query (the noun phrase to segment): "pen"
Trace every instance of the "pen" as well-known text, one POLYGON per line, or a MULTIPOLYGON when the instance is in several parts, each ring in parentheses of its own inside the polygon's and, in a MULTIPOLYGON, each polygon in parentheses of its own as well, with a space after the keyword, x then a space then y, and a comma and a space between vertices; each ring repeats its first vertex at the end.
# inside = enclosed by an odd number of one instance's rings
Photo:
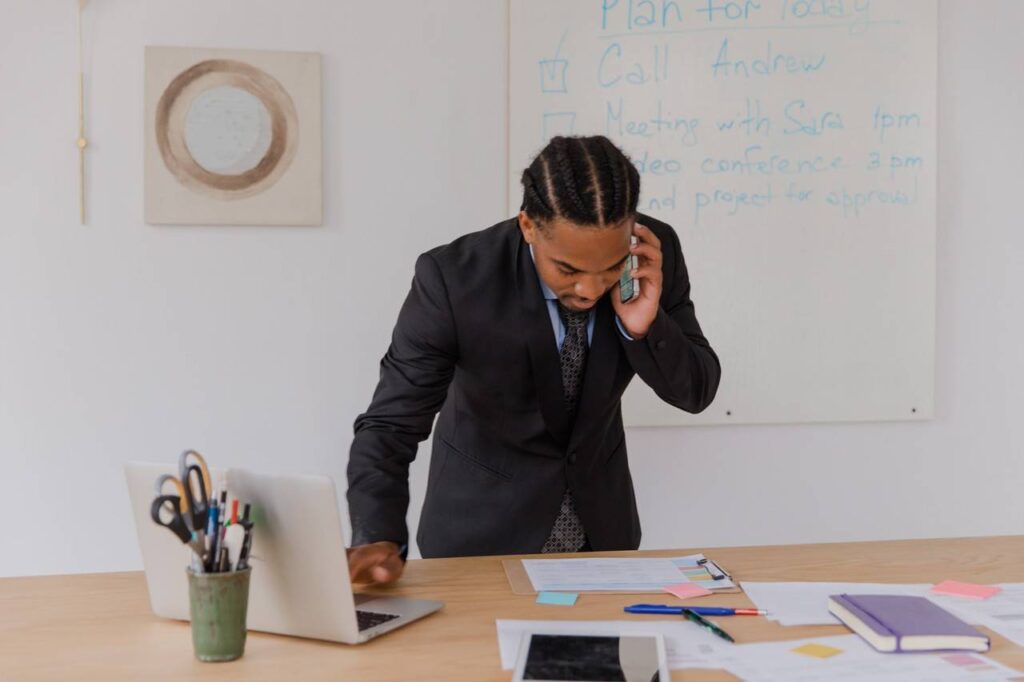
POLYGON ((245 503, 243 516, 240 522, 245 532, 243 541, 238 561, 236 566, 236 570, 242 570, 248 567, 248 560, 251 549, 253 523, 250 519, 250 503, 245 503))
POLYGON ((214 505, 209 509, 208 530, 209 547, 207 553, 207 562, 209 571, 212 572, 216 570, 216 565, 218 554, 219 522, 219 506, 214 505))
POLYGON ((221 527, 219 534, 219 554, 217 558, 217 565, 216 572, 225 572, 229 570, 228 559, 228 550, 225 541, 225 529, 221 527))
POLYGON ((734 638, 714 623, 706 619, 689 608, 684 608, 682 616, 708 630, 717 636, 730 642, 735 642, 734 638))
POLYGON ((683 611, 688 609, 702 616, 739 616, 743 615, 758 616, 766 616, 768 611, 754 608, 708 607, 688 607, 653 604, 634 604, 624 608, 624 612, 638 614, 650 614, 681 615, 683 611))
POLYGON ((192 551, 191 560, 192 570, 196 573, 206 573, 204 564, 205 558, 202 552, 204 547, 197 533, 193 531, 191 536, 190 547, 192 551))

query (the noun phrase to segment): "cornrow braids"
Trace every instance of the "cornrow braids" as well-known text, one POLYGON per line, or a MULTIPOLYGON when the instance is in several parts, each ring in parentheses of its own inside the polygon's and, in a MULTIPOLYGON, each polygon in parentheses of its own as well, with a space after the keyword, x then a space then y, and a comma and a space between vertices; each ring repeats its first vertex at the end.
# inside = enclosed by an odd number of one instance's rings
POLYGON ((588 224, 596 222, 593 212, 589 206, 585 203, 581 195, 580 186, 585 187, 587 169, 581 153, 572 147, 579 146, 570 143, 570 138, 559 137, 552 140, 555 146, 555 166, 556 171, 553 180, 557 195, 565 209, 564 218, 580 224, 588 224), (561 197, 567 198, 569 202, 562 202, 561 197))
POLYGON ((558 217, 580 225, 600 227, 615 225, 636 213, 640 181, 639 174, 629 158, 605 136, 573 137, 557 136, 536 156, 522 175, 523 195, 522 210, 542 224, 551 218, 558 217))
POLYGON ((628 215, 633 215, 637 212, 637 208, 640 191, 640 175, 638 170, 634 164, 627 158, 623 155, 622 164, 627 180, 625 185, 626 189, 626 202, 624 208, 628 215))
POLYGON ((589 153, 593 180, 591 185, 600 193, 595 203, 595 207, 602 221, 607 222, 609 218, 614 221, 615 216, 622 215, 621 208, 622 203, 620 196, 623 179, 619 173, 614 172, 616 162, 610 162, 603 140, 612 145, 606 138, 591 137, 587 139, 587 146, 589 153), (605 192, 600 192, 600 188, 605 188, 605 192))
POLYGON ((531 166, 522 173, 522 182, 524 189, 524 195, 521 210, 524 210, 533 217, 541 221, 545 221, 555 217, 556 213, 551 207, 546 199, 547 190, 543 183, 538 183, 531 166))
POLYGON ((627 204, 625 195, 626 189, 627 175, 621 172, 623 159, 616 154, 616 150, 609 140, 602 138, 597 141, 597 146, 603 156, 605 162, 601 167, 612 187, 612 201, 607 210, 609 215, 615 215, 623 212, 623 207, 627 204), (617 166, 621 170, 617 173, 611 170, 617 166))
POLYGON ((592 157, 592 151, 584 138, 575 138, 582 150, 580 155, 585 165, 585 180, 580 192, 586 203, 590 215, 594 216, 594 222, 600 226, 603 214, 603 208, 599 182, 597 174, 597 170, 592 157))

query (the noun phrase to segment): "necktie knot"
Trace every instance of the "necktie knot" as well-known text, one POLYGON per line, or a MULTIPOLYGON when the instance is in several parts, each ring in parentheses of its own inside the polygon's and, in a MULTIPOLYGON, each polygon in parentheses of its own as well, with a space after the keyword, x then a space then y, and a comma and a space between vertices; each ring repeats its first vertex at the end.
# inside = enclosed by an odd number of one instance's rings
POLYGON ((558 309, 561 320, 567 329, 582 327, 586 325, 590 311, 575 311, 563 306, 559 301, 558 309))

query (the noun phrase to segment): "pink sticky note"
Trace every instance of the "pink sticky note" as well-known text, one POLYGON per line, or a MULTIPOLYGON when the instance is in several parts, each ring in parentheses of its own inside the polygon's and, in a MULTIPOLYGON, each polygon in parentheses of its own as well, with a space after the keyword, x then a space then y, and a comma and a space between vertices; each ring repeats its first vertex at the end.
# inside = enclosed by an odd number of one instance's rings
POLYGON ((711 591, 692 583, 683 583, 679 584, 666 586, 663 589, 681 599, 686 599, 709 595, 713 593, 711 591))
POLYGON ((979 600, 988 598, 1001 591, 1001 587, 975 584, 951 580, 946 580, 933 586, 930 590, 932 593, 962 597, 979 600))

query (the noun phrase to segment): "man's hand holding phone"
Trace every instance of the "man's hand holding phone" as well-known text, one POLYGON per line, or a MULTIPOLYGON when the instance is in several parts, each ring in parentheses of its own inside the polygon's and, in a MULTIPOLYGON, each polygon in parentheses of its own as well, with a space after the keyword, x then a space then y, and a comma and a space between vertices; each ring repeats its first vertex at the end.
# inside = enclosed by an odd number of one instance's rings
MULTIPOLYGON (((646 336, 657 314, 663 285, 662 256, 660 241, 649 228, 637 222, 633 230, 638 242, 631 247, 630 254, 637 257, 637 267, 631 271, 630 275, 634 280, 633 287, 639 287, 639 295, 634 295, 628 302, 623 302, 622 284, 617 285, 612 295, 613 308, 626 331, 633 339, 641 339, 646 336)), ((627 269, 632 264, 631 259, 627 259, 627 269)))

